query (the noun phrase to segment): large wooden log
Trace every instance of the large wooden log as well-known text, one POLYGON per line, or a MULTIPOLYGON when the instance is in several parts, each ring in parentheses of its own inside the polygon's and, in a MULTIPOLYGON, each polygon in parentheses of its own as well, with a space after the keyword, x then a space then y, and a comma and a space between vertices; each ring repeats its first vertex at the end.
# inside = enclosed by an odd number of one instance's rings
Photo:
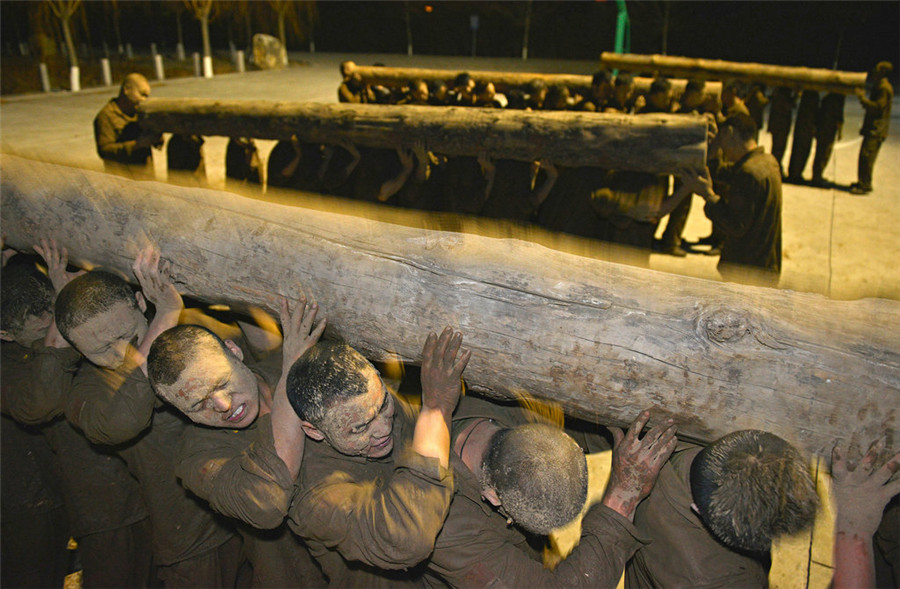
POLYGON ((128 275, 131 258, 148 239, 155 241, 173 265, 181 290, 200 299, 239 307, 253 305, 274 309, 273 294, 293 294, 298 280, 313 290, 328 317, 328 335, 340 337, 376 359, 396 354, 403 360, 418 361, 426 333, 448 324, 461 328, 474 354, 465 374, 470 387, 502 398, 520 390, 560 403, 569 413, 608 424, 625 425, 643 408, 654 407, 656 418, 673 415, 683 435, 707 441, 736 429, 759 428, 779 434, 813 451, 829 448, 835 438, 861 433, 866 440, 886 431, 889 443, 896 448, 900 399, 900 303, 887 300, 832 301, 817 295, 715 282, 667 274, 578 256, 524 241, 426 230, 420 217, 395 210, 390 221, 255 200, 229 193, 146 182, 4 156, 0 179, 3 229, 11 246, 27 249, 45 235, 57 238, 79 265, 105 265, 128 275))
POLYGON ((431 151, 449 155, 477 155, 483 151, 494 157, 527 161, 546 159, 565 166, 595 166, 618 170, 632 170, 667 174, 680 167, 697 167, 705 164, 707 120, 702 117, 686 115, 630 115, 569 112, 534 112, 452 107, 438 109, 426 106, 389 106, 362 104, 336 104, 209 100, 205 99, 149 99, 139 106, 141 125, 151 130, 189 134, 251 137, 261 139, 289 139, 293 133, 306 141, 334 143, 341 139, 369 147, 392 148, 421 142, 431 151))
MULTIPOLYGON (((539 79, 549 85, 565 85, 572 91, 587 92, 591 85, 592 76, 573 74, 553 74, 529 72, 509 72, 474 70, 465 70, 476 82, 493 82, 498 92, 505 92, 511 88, 524 87, 533 81, 539 79)), ((363 66, 355 65, 350 68, 351 72, 359 73, 365 84, 377 84, 395 88, 405 86, 414 79, 422 79, 428 82, 442 82, 450 86, 456 76, 464 71, 421 68, 403 68, 380 66, 363 66)), ((645 95, 654 79, 645 77, 635 77, 635 89, 637 93, 645 95)), ((687 83, 687 79, 671 79, 674 98, 680 97, 687 83)), ((721 96, 721 82, 707 82, 705 89, 706 96, 721 96)))
POLYGON ((857 90, 865 87, 866 73, 801 67, 780 66, 756 63, 749 63, 660 55, 619 54, 604 51, 601 55, 601 63, 607 67, 636 72, 656 72, 663 75, 686 77, 696 77, 720 80, 733 79, 748 82, 760 82, 768 85, 790 87, 799 89, 852 94, 857 90))

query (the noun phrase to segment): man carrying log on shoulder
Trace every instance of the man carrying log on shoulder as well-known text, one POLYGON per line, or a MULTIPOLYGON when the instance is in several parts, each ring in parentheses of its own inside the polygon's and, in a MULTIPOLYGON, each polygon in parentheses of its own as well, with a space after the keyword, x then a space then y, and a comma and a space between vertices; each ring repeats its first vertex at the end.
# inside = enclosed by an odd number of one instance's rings
POLYGON ((289 513, 291 529, 305 540, 332 586, 393 587, 422 580, 415 568, 432 553, 436 536, 444 524, 455 488, 450 459, 451 416, 462 393, 462 373, 471 353, 461 348, 462 334, 447 327, 440 336, 430 333, 424 345, 422 367, 422 407, 417 417, 384 383, 378 371, 356 350, 341 342, 319 342, 296 361, 288 374, 287 394, 307 436, 299 484, 289 513))
POLYGON ((137 73, 130 73, 124 79, 118 96, 110 100, 94 118, 94 131, 97 150, 107 172, 144 178, 152 177, 152 170, 148 166, 151 154, 150 147, 162 148, 163 140, 159 133, 143 131, 138 123, 136 108, 150 96, 150 86, 145 77, 137 73))
POLYGON ((281 321, 284 337, 280 352, 273 352, 259 362, 245 361, 243 351, 231 340, 223 340, 203 326, 179 325, 162 333, 151 345, 147 361, 148 377, 155 392, 198 426, 186 428, 175 463, 176 473, 186 488, 205 501, 217 512, 238 520, 238 530, 244 541, 244 550, 253 569, 253 587, 305 587, 322 585, 324 580, 304 545, 288 530, 284 521, 301 464, 305 437, 298 418, 287 400, 285 386, 288 370, 319 338, 325 327, 325 318, 315 321, 319 306, 301 291, 297 306, 291 314, 286 299, 281 299, 281 321))

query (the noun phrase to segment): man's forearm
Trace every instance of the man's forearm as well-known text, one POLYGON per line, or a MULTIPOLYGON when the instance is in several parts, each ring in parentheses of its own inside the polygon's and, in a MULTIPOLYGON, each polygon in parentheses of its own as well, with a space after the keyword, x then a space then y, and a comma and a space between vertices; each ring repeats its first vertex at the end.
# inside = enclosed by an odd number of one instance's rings
POLYGON ((413 450, 421 456, 437 458, 440 462, 441 466, 445 468, 449 468, 450 430, 449 416, 439 409, 423 407, 416 423, 412 444, 413 450))

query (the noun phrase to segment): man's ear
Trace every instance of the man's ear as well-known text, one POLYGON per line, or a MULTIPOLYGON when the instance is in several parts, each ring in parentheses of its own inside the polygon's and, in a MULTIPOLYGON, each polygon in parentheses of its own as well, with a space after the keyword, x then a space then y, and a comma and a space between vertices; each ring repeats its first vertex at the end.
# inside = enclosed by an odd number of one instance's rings
POLYGON ((495 507, 500 507, 502 503, 501 502, 498 495, 494 489, 490 487, 487 487, 482 490, 482 497, 485 499, 495 507))
POLYGON ((316 441, 322 441, 325 437, 323 432, 314 426, 310 423, 306 421, 301 420, 301 426, 306 435, 310 438, 316 441))
POLYGON ((7 341, 15 341, 14 337, 6 330, 0 330, 0 340, 7 341))
POLYGON ((147 309, 147 304, 145 299, 142 293, 139 291, 135 293, 135 297, 137 302, 138 307, 142 313, 146 313, 147 309))
POLYGON ((243 361, 244 357, 243 351, 241 349, 234 341, 230 339, 226 339, 224 342, 226 346, 239 360, 243 361))

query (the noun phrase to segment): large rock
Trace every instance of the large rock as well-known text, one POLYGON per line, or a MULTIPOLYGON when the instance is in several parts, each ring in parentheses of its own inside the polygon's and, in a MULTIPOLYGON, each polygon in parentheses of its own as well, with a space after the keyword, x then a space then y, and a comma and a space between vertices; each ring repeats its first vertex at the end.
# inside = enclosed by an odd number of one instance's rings
POLYGON ((286 52, 279 39, 270 35, 262 34, 255 34, 253 37, 253 56, 255 65, 261 69, 276 69, 284 67, 287 63, 286 52))

